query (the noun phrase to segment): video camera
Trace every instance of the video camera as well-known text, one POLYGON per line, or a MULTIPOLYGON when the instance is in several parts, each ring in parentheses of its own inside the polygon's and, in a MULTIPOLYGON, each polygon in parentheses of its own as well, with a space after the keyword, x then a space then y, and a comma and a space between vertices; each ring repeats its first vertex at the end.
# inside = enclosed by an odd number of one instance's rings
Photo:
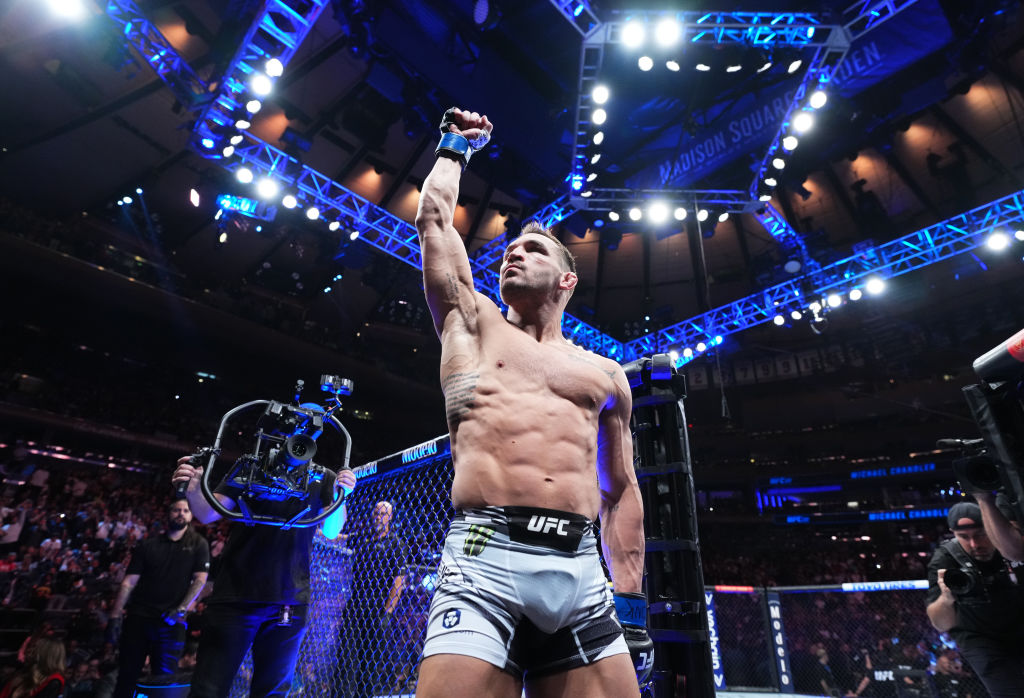
POLYGON ((318 453, 317 440, 323 433, 325 424, 329 424, 345 439, 345 451, 341 469, 350 469, 351 439, 349 432, 333 413, 341 407, 340 396, 352 394, 353 381, 333 375, 323 375, 320 379, 320 389, 333 395, 324 404, 300 402, 304 381, 297 381, 294 404, 263 400, 252 401, 235 407, 224 414, 213 446, 200 449, 192 458, 196 465, 204 457, 209 457, 200 483, 203 495, 212 507, 224 518, 245 523, 277 526, 283 529, 315 526, 335 512, 344 502, 344 493, 317 514, 306 517, 310 512, 321 508, 322 497, 331 502, 334 492, 320 493, 327 469, 312 460, 318 453), (254 450, 237 459, 223 480, 241 488, 243 492, 237 499, 238 511, 228 510, 214 495, 209 484, 214 463, 221 451, 221 444, 229 422, 235 415, 258 406, 265 406, 256 424, 256 441, 254 450), (307 502, 305 508, 288 520, 252 513, 250 501, 285 501, 291 499, 307 502))
POLYGON ((944 439, 937 443, 937 448, 956 448, 961 454, 953 463, 955 473, 963 489, 979 491, 1003 491, 1018 520, 1024 524, 1024 329, 976 359, 973 363, 974 372, 983 382, 965 387, 963 391, 974 420, 983 438, 974 440, 944 439))

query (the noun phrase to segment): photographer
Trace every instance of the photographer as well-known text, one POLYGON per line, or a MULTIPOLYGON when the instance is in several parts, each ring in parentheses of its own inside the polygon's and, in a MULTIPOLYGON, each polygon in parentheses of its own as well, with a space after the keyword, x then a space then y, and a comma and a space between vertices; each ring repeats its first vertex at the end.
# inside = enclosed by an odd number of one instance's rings
MULTIPOLYGON (((253 653, 253 671, 249 695, 253 698, 287 695, 295 662, 304 631, 310 594, 309 569, 315 528, 282 528, 265 525, 240 525, 233 527, 222 555, 212 594, 209 600, 190 693, 190 698, 224 698, 228 694, 242 660, 251 646, 253 653)), ((315 502, 296 499, 246 501, 255 514, 289 520, 309 505, 314 514, 339 496, 338 488, 349 494, 355 487, 356 481, 353 471, 344 469, 335 478, 329 469, 323 481, 323 501, 315 502)), ((173 483, 187 483, 186 496, 197 520, 209 524, 221 518, 202 494, 200 487, 203 468, 191 465, 192 457, 182 457, 172 478, 173 483)), ((224 481, 216 489, 213 494, 226 509, 235 510, 243 491, 233 483, 224 481)), ((318 527, 328 539, 337 537, 344 523, 345 507, 341 506, 318 527)))
POLYGON ((933 626, 941 632, 948 632, 956 642, 961 653, 978 675, 993 698, 1020 697, 1024 692, 1024 581, 1020 580, 997 551, 985 532, 980 507, 974 503, 960 502, 951 507, 947 520, 955 537, 937 547, 928 567, 927 615, 933 626))

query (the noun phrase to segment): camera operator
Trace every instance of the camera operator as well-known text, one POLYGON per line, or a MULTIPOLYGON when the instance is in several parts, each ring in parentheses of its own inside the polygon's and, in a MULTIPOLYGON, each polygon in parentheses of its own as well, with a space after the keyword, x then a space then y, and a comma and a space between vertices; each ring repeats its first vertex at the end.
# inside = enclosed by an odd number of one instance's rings
POLYGON ((1024 587, 991 542, 984 529, 981 510, 976 503, 960 502, 951 507, 947 520, 955 538, 945 542, 937 548, 928 566, 927 615, 933 626, 941 632, 948 632, 956 642, 961 654, 976 672, 993 698, 1020 697, 1024 692, 1024 587))
MULTIPOLYGON (((282 528, 266 525, 235 525, 232 530, 222 554, 213 592, 207 603, 206 616, 189 698, 223 698, 227 696, 242 660, 251 646, 253 653, 253 671, 249 694, 251 698, 286 695, 291 685, 291 677, 305 626, 310 593, 309 568, 315 528, 282 528)), ((172 479, 174 483, 187 483, 186 496, 197 519, 208 524, 221 518, 202 494, 200 486, 203 468, 193 466, 191 456, 180 458, 172 479)), ((276 501, 249 499, 247 503, 255 514, 289 520, 309 505, 313 514, 331 503, 291 499, 276 501)), ((352 470, 344 469, 335 478, 329 469, 323 480, 323 499, 339 496, 336 490, 343 489, 347 495, 355 488, 356 478, 352 470)), ((243 490, 233 483, 224 481, 216 489, 213 494, 226 509, 234 510, 243 490)), ((345 509, 344 504, 317 527, 329 540, 337 537, 344 523, 345 509)))
POLYGON ((985 531, 989 538, 1003 557, 1014 562, 1024 562, 1024 539, 1016 515, 1005 494, 1001 493, 997 495, 987 491, 978 491, 972 493, 979 506, 985 531))
POLYGON ((127 614, 121 630, 118 676, 113 698, 129 698, 133 694, 148 654, 153 675, 174 674, 183 649, 185 637, 184 616, 191 608, 206 582, 209 568, 209 546, 206 540, 191 527, 192 513, 186 500, 177 500, 170 505, 166 534, 144 540, 135 549, 111 613, 112 618, 119 618, 127 603, 127 614))

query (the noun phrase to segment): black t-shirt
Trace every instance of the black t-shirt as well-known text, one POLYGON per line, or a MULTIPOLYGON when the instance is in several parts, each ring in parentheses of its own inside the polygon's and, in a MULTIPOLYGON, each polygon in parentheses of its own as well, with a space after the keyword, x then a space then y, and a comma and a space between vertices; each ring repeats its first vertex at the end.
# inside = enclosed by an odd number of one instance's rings
POLYGON ((139 574, 140 578, 130 597, 127 607, 127 612, 144 617, 157 618, 167 611, 178 607, 189 590, 193 573, 208 571, 210 558, 208 541, 198 534, 182 536, 177 542, 172 540, 166 535, 162 534, 142 541, 134 550, 126 574, 139 574))
MULTIPOLYGON (((210 602, 246 602, 295 605, 308 603, 310 596, 309 576, 312 544, 316 527, 282 529, 264 524, 248 526, 235 521, 221 556, 210 602)), ((288 520, 301 511, 307 505, 305 500, 270 501, 251 499, 247 502, 254 514, 288 520)), ((321 487, 322 499, 329 499, 333 493, 335 477, 332 471, 326 470, 321 487)), ((233 498, 237 503, 242 492, 241 488, 228 483, 222 483, 214 492, 233 498)), ((306 513, 303 518, 316 515, 318 509, 306 513)))
POLYGON ((395 578, 407 574, 408 551, 403 541, 391 530, 385 537, 378 537, 374 531, 370 530, 350 540, 348 545, 353 549, 352 568, 352 594, 349 604, 365 610, 373 616, 384 611, 390 591, 394 584, 395 578))
MULTIPOLYGON (((972 560, 985 579, 985 583, 976 583, 974 589, 964 595, 956 596, 956 624, 948 633, 961 646, 975 636, 1000 637, 1024 636, 1024 567, 1016 567, 1012 576, 1004 558, 996 551, 992 560, 986 562, 972 560)), ((938 569, 959 569, 960 565, 944 545, 940 545, 934 553, 928 566, 928 582, 927 603, 931 604, 942 594, 938 584, 938 569)))

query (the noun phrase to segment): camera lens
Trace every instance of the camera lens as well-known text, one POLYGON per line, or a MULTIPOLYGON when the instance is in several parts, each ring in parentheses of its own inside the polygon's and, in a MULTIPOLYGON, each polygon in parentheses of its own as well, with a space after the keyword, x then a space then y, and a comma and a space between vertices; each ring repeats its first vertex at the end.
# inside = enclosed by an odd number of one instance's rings
POLYGON ((946 585, 954 594, 959 595, 965 594, 971 591, 974 586, 974 576, 968 571, 961 568, 959 569, 947 569, 945 573, 944 580, 946 585))

